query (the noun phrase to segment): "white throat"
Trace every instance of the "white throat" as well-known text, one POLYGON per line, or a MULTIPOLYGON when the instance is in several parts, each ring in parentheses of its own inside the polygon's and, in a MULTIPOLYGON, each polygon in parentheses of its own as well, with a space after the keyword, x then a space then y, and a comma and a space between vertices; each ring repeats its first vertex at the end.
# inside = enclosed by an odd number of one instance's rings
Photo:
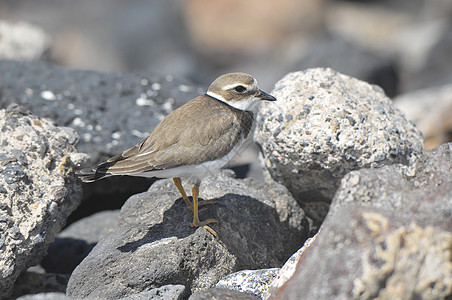
POLYGON ((256 104, 259 100, 258 98, 252 98, 239 101, 228 102, 225 98, 213 92, 209 91, 206 94, 231 106, 237 109, 242 110, 247 110, 249 109, 256 104))

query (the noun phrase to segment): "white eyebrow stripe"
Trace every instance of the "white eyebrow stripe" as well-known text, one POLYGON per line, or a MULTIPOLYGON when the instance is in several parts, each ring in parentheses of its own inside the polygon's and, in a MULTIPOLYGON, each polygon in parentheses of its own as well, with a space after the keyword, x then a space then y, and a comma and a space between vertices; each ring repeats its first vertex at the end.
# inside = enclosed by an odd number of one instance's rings
POLYGON ((213 92, 209 91, 207 91, 206 95, 207 93, 207 95, 212 97, 216 99, 224 102, 227 103, 226 99, 223 97, 213 92))
POLYGON ((238 86, 243 86, 247 88, 248 89, 252 87, 252 86, 246 84, 236 83, 234 84, 227 85, 223 87, 223 90, 226 90, 234 88, 238 86))

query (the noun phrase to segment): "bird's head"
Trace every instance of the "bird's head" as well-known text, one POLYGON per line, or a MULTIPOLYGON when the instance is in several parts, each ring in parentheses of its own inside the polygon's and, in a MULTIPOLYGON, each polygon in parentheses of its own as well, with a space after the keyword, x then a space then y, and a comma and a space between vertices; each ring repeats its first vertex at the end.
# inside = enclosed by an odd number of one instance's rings
POLYGON ((210 86, 207 92, 207 95, 224 102, 233 107, 242 110, 246 110, 261 100, 276 101, 276 98, 259 89, 256 79, 250 75, 243 73, 228 73, 218 77, 210 86))

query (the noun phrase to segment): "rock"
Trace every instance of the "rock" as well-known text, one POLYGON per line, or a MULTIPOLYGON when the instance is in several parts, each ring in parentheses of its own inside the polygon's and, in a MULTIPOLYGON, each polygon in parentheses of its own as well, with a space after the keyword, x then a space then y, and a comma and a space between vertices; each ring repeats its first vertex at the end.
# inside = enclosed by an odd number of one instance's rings
POLYGON ((405 113, 408 118, 413 121, 422 132, 425 138, 425 148, 428 150, 447 142, 452 141, 452 120, 450 116, 452 115, 452 83, 439 87, 435 87, 411 92, 400 95, 394 99, 395 106, 405 113))
POLYGON ((155 300, 182 300, 185 289, 184 285, 166 285, 161 287, 152 289, 150 291, 146 291, 136 294, 131 295, 127 297, 121 298, 118 300, 146 300, 150 299, 155 300))
POLYGON ((0 60, 5 60, 7 59, 21 61, 33 61, 42 59, 47 57, 50 51, 51 41, 49 36, 39 27, 23 22, 13 22, 0 20, 0 60))
POLYGON ((216 203, 208 206, 206 211, 200 213, 200 219, 215 218, 219 222, 211 225, 218 235, 216 239, 203 228, 191 228, 192 214, 187 208, 171 180, 158 181, 147 192, 131 197, 122 208, 118 227, 110 234, 101 240, 79 266, 73 272, 68 285, 67 294, 76 297, 118 298, 168 284, 181 284, 187 287, 186 294, 211 287, 221 278, 232 272, 245 269, 280 267, 294 251, 300 247, 306 239, 308 230, 308 222, 301 210, 285 188, 276 183, 264 184, 251 179, 238 180, 232 178, 233 171, 224 171, 204 179, 200 189, 200 195, 203 200, 215 199, 216 203))
POLYGON ((70 70, 42 62, 26 62, 0 61, 0 73, 9 75, 0 77, 0 107, 5 107, 14 101, 31 110, 39 116, 51 118, 59 126, 69 126, 75 129, 81 138, 77 148, 81 152, 89 154, 92 158, 91 164, 100 162, 103 158, 114 155, 129 147, 134 145, 150 133, 160 120, 174 109, 202 93, 196 86, 170 76, 161 76, 106 73, 91 71, 70 70))
POLYGON ((50 245, 46 256, 41 262, 41 264, 47 272, 66 274, 71 274, 74 269, 89 253, 99 240, 114 230, 117 224, 119 216, 119 210, 115 211, 104 211, 82 219, 77 222, 72 224, 59 233, 54 243, 50 245))
POLYGON ((324 223, 315 243, 310 248, 305 259, 300 261, 295 275, 274 295, 274 299, 325 299, 329 298, 354 299, 373 299, 377 297, 383 299, 446 299, 452 295, 452 263, 450 259, 450 250, 452 246, 452 179, 450 175, 452 168, 452 142, 425 153, 408 167, 399 165, 387 166, 377 169, 365 169, 351 172, 345 176, 338 191, 335 196, 328 216, 324 223))
POLYGON ((262 299, 266 299, 264 297, 267 293, 268 289, 268 285, 273 281, 278 274, 280 269, 278 268, 270 268, 272 269, 250 270, 245 270, 241 271, 231 274, 224 278, 219 281, 214 287, 218 288, 234 290, 251 294, 255 295, 262 299))
POLYGON ((259 300, 260 298, 251 294, 246 293, 227 289, 214 288, 210 288, 210 289, 199 291, 190 296, 188 300, 259 300))
POLYGON ((397 93, 398 87, 398 73, 395 61, 389 57, 369 51, 363 47, 344 38, 337 34, 331 33, 323 36, 313 43, 307 51, 307 54, 295 66, 294 70, 303 70, 308 68, 323 67, 329 67, 343 74, 380 86, 388 96, 393 96, 397 93))
POLYGON ((27 295, 17 298, 17 300, 74 300, 75 298, 67 296, 63 293, 51 292, 53 293, 43 293, 31 295, 27 295))
POLYGON ((7 297, 11 292, 11 287, 21 272, 34 265, 38 264, 46 252, 47 248, 64 225, 69 214, 77 207, 81 200, 81 187, 71 168, 71 163, 68 157, 75 152, 75 145, 78 140, 78 136, 73 129, 53 125, 49 120, 36 117, 20 106, 10 105, 7 110, 0 110, 0 240, 0 298, 7 297))
POLYGON ((423 139, 421 134, 391 102, 384 94, 380 88, 336 72, 330 69, 309 69, 302 72, 290 73, 276 84, 272 94, 279 100, 270 106, 263 104, 257 118, 255 138, 262 148, 265 167, 273 179, 286 186, 300 204, 319 201, 328 203, 333 197, 342 177, 352 170, 367 167, 380 167, 384 165, 399 163, 407 163, 412 155, 423 151, 423 139))
POLYGON ((15 282, 14 287, 13 298, 16 298, 20 296, 30 294, 47 293, 51 292, 54 293, 65 293, 69 276, 68 274, 42 273, 33 272, 28 270, 22 273, 15 282))
POLYGON ((295 272, 297 266, 304 252, 308 249, 318 236, 318 232, 315 236, 306 240, 302 248, 301 248, 290 257, 280 270, 276 278, 267 286, 267 290, 264 294, 263 299, 268 299, 273 291, 275 291, 288 281, 292 277, 295 272))

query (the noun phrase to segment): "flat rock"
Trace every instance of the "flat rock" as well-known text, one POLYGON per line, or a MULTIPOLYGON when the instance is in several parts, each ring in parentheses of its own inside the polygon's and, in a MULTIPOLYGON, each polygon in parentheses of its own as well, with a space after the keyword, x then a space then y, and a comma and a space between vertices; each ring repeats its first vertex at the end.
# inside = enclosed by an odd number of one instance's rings
POLYGON ((216 200, 215 204, 206 206, 207 210, 200 213, 201 221, 211 218, 217 219, 218 223, 210 225, 218 234, 217 239, 203 228, 191 228, 192 214, 187 208, 171 180, 161 180, 156 183, 146 192, 132 196, 122 208, 118 227, 95 246, 93 250, 73 272, 68 285, 67 294, 76 297, 119 298, 169 284, 182 284, 187 288, 186 296, 195 291, 209 288, 226 275, 239 270, 263 268, 280 267, 305 241, 309 229, 308 221, 295 201, 284 187, 276 183, 264 184, 251 179, 234 180, 232 171, 224 171, 206 178, 201 183, 200 195, 203 200, 216 200))
POLYGON ((399 165, 387 166, 377 169, 365 169, 351 172, 344 178, 331 206, 330 212, 323 225, 316 240, 309 248, 304 259, 300 261, 295 274, 279 291, 275 293, 273 299, 327 299, 331 298, 348 299, 446 299, 452 295, 452 263, 450 259, 450 250, 452 246, 452 176, 452 144, 448 143, 425 153, 408 167, 399 165))
POLYGON ((59 233, 56 239, 49 247, 46 257, 41 261, 41 265, 47 272, 65 274, 71 274, 75 268, 91 251, 99 240, 111 232, 116 228, 119 217, 119 210, 114 211, 103 211, 82 219, 72 224, 59 233))
POLYGON ((47 248, 64 225, 69 214, 77 207, 81 200, 81 187, 72 170, 72 164, 70 158, 76 151, 75 146, 78 140, 78 135, 72 128, 58 127, 48 120, 36 117, 22 107, 15 105, 10 105, 7 110, 0 110, 0 240, 0 298, 8 296, 11 292, 11 287, 21 272, 34 265, 38 264, 46 253, 47 248))
POLYGON ((272 94, 279 100, 270 105, 262 104, 260 112, 257 116, 255 139, 261 146, 266 170, 273 179, 286 186, 300 204, 311 202, 330 202, 339 185, 341 178, 350 171, 366 167, 380 167, 384 165, 399 163, 407 163, 412 155, 423 151, 423 139, 421 133, 407 119, 402 112, 392 105, 391 101, 380 88, 331 70, 318 68, 288 74, 276 84, 272 94))

